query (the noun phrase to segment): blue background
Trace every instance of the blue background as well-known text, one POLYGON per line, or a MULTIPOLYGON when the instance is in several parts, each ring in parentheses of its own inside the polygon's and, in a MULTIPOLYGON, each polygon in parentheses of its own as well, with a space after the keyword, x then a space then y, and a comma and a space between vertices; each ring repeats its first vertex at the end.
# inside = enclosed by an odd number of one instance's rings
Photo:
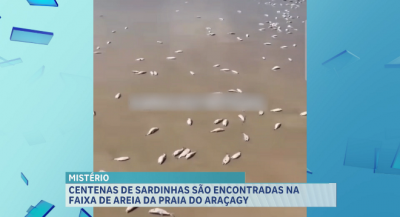
POLYGON ((384 147, 395 147, 400 143, 400 69, 390 69, 384 68, 385 64, 400 56, 400 27, 396 18, 399 14, 400 2, 396 0, 384 1, 339 0, 330 1, 308 0, 307 39, 307 55, 308 84, 307 88, 308 114, 308 156, 308 168, 314 173, 307 175, 307 182, 312 183, 337 183, 337 208, 308 208, 308 217, 327 217, 350 216, 354 217, 399 216, 399 212, 400 176, 396 175, 374 173, 373 169, 343 166, 347 142, 351 138, 380 141, 384 147), (359 60, 348 64, 341 71, 331 71, 321 64, 345 49, 358 56, 359 60))
MULTIPOLYGON (((93 170, 93 0, 58 0, 59 7, 50 7, 30 6, 26 0, 0 0, 0 57, 7 59, 22 58, 23 63, 13 66, 0 68, 0 175, 0 198, 1 216, 17 217, 24 216, 31 205, 36 206, 42 199, 56 206, 48 216, 71 217, 79 215, 80 208, 65 208, 65 173, 70 171, 85 172, 93 170), (13 26, 23 28, 55 33, 49 45, 41 45, 10 41, 11 30, 13 26), (21 171, 29 181, 28 187, 21 178, 21 171), (45 65, 43 73, 39 70, 45 65)), ((86 209, 92 215, 93 209, 86 209)))

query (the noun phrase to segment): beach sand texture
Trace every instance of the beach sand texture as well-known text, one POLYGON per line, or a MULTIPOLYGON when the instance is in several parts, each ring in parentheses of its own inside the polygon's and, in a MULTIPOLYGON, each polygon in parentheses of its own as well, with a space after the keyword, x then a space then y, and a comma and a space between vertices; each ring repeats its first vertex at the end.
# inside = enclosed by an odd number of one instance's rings
MULTIPOLYGON (((306 3, 297 4, 299 8, 291 8, 292 2, 277 0, 265 5, 265 1, 223 0, 182 0, 94 0, 94 51, 100 51, 94 58, 94 108, 96 112, 94 119, 94 171, 126 172, 145 171, 159 172, 234 171, 246 172, 246 182, 285 183, 306 183, 307 154, 306 137, 306 117, 298 115, 307 109, 305 72, 305 29, 302 21, 306 20, 306 3), (244 94, 259 94, 266 103, 265 115, 261 116, 255 111, 135 111, 129 108, 130 97, 136 94, 206 94, 214 92, 226 92, 240 87, 244 94), (192 159, 173 159, 172 153, 183 146, 198 152, 192 159), (230 120, 225 132, 213 134, 209 132, 218 126, 213 123, 217 118, 225 118, 230 120), (222 166, 222 159, 227 153, 233 154, 239 151, 243 153, 241 158, 222 166), (266 21, 278 22, 282 32, 271 29, 266 21), (145 136, 150 127, 159 127, 160 131, 150 136, 145 136), (164 164, 158 165, 157 160, 162 153, 168 154, 164 164), (112 159, 129 155, 130 161, 118 162, 112 159), (293 18, 290 23, 282 16, 286 9, 293 18), (239 74, 219 71, 223 68, 235 69, 239 74), (147 71, 145 75, 135 75, 131 70, 147 71), (250 142, 244 142, 242 132, 250 136, 250 142), (246 116, 246 122, 242 123, 238 117, 240 113, 246 116), (269 111, 275 108, 282 108, 283 112, 275 113, 269 111), (185 121, 190 117, 194 124, 189 127, 185 121), (274 130, 275 123, 282 123, 280 130, 274 130), (209 36, 206 27, 210 27, 215 36, 209 36), (159 76, 150 76, 149 71, 157 71, 159 76), (165 60, 169 56, 176 56, 176 60, 165 60), (279 71, 270 70, 275 66, 281 66, 279 71), (121 99, 115 99, 116 93, 121 93, 121 99), (293 34, 286 34, 287 25, 293 26, 287 30, 293 34), (220 68, 213 68, 214 64, 221 64, 220 68), (174 53, 181 49, 183 53, 174 53), (143 61, 135 60, 144 57, 143 61), (235 35, 227 34, 235 31, 235 35), (264 45, 268 41, 272 45, 264 45), (190 71, 196 72, 191 76, 190 71), (265 27, 265 31, 258 30, 265 27)), ((306 217, 306 208, 165 208, 177 217, 253 216, 306 217)), ((94 208, 94 217, 126 216, 125 208, 94 208)), ((146 216, 150 208, 140 208, 127 215, 132 216, 146 216)))

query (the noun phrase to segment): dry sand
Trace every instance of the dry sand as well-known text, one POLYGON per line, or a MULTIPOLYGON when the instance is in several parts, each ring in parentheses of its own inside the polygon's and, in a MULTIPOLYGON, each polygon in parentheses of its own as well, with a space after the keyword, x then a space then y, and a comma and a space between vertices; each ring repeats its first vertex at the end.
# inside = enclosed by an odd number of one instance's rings
MULTIPOLYGON (((100 45, 102 54, 96 55, 94 59, 94 107, 97 114, 94 120, 94 171, 102 170, 115 172, 152 171, 245 171, 247 182, 296 183, 306 182, 306 117, 299 116, 300 112, 306 111, 306 82, 304 78, 305 58, 305 33, 303 21, 306 15, 306 4, 302 3, 300 8, 292 9, 285 5, 287 1, 272 1, 278 4, 274 7, 251 0, 187 0, 140 0, 94 0, 94 48, 100 45), (268 106, 264 116, 258 116, 256 111, 243 113, 248 117, 246 123, 242 124, 237 116, 239 112, 191 112, 187 111, 165 112, 148 112, 132 111, 129 107, 129 96, 142 93, 209 93, 219 91, 223 92, 232 88, 240 88, 246 93, 261 94, 267 102, 268 106), (198 152, 191 160, 176 160, 171 157, 172 152, 182 147, 188 147, 198 152), (301 16, 290 24, 299 31, 292 30, 293 34, 284 34, 287 25, 278 10, 282 12, 286 9, 290 10, 292 16, 301 16), (213 134, 208 132, 216 126, 212 122, 218 118, 226 118, 230 120, 230 124, 223 133, 213 134), (233 153, 242 151, 242 157, 225 166, 221 164, 226 153, 233 153), (267 21, 279 22, 283 29, 281 33, 258 24, 267 21), (212 66, 218 63, 223 67, 236 70, 241 74, 237 75, 222 72, 212 66), (133 75, 132 70, 158 71, 160 76, 140 75, 133 75), (144 136, 153 125, 159 127, 160 131, 149 137, 144 136), (168 160, 162 165, 157 164, 157 158, 163 153, 167 153, 168 160), (128 162, 116 162, 111 159, 121 156, 131 156, 128 162), (251 138, 250 142, 243 142, 242 132, 247 133, 251 138), (216 36, 207 36, 206 27, 211 27, 216 36), (268 111, 277 107, 285 109, 280 113, 272 113, 268 111), (272 129, 277 122, 282 123, 282 128, 276 131, 272 129), (194 122, 193 126, 186 126, 186 120, 190 117, 194 122), (179 58, 171 62, 166 60, 167 55, 179 58), (272 72, 271 68, 276 65, 281 66, 281 70, 272 72), (116 93, 122 93, 121 99, 114 99, 116 93), (174 54, 175 50, 183 50, 182 54, 174 54), (262 27, 267 28, 263 33, 257 30, 262 27), (242 43, 236 40, 237 36, 243 38, 242 43), (141 57, 146 59, 140 62, 134 60, 141 57), (188 71, 194 71, 197 75, 191 76, 188 71), (226 34, 231 31, 237 34, 233 36, 226 34), (264 42, 272 42, 270 46, 263 45, 264 42), (155 42, 159 40, 164 41, 161 45, 155 42), (275 34, 279 37, 275 39, 270 37, 275 34), (250 34, 250 38, 246 38, 244 34, 250 34), (288 49, 280 49, 285 44, 288 49), (288 62, 289 56, 294 61, 288 62), (113 43, 107 45, 107 40, 113 43)), ((284 217, 289 216, 306 217, 306 208, 167 208, 178 217, 185 216, 195 217, 216 216, 275 216, 284 217)), ((94 208, 94 217, 126 216, 125 208, 94 208)), ((135 216, 146 216, 149 208, 139 208, 128 215, 135 216)))

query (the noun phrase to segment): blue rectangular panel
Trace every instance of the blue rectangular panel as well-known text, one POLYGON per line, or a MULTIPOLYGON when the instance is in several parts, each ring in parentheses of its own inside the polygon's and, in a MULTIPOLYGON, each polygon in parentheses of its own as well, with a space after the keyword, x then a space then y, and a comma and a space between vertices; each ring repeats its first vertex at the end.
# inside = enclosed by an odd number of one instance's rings
POLYGON ((35 30, 13 27, 10 38, 11 41, 39 44, 48 45, 53 37, 54 34, 50 32, 39 31, 35 30))
POLYGON ((22 59, 18 58, 17 59, 7 60, 2 61, 4 62, 0 62, 0 67, 5 67, 14 65, 22 63, 22 59))
POLYGON ((376 149, 381 147, 382 143, 379 141, 370 140, 364 139, 349 139, 347 145, 345 155, 344 164, 345 166, 349 166, 363 168, 374 169, 375 167, 376 149))
POLYGON ((28 184, 28 180, 22 172, 21 173, 21 177, 23 181, 24 181, 27 186, 28 184))
POLYGON ((52 210, 55 206, 54 205, 42 200, 42 201, 39 202, 34 208, 30 208, 28 214, 24 217, 44 217, 48 215, 52 210))
POLYGON ((33 6, 45 6, 54 7, 58 7, 58 4, 56 0, 27 0, 30 5, 33 6))
POLYGON ((92 173, 74 173, 66 172, 66 183, 107 183, 111 184, 124 183, 142 183, 140 184, 149 183, 205 183, 245 183, 245 172, 105 172, 93 173, 96 174, 103 175, 107 174, 109 177, 108 181, 98 181, 94 182, 86 181, 81 182, 70 179, 70 175, 89 175, 92 173))
POLYGON ((376 156, 377 154, 376 161, 376 166, 374 172, 377 173, 391 174, 400 175, 400 169, 392 168, 394 161, 398 151, 398 147, 397 149, 389 148, 380 148, 376 150, 376 156))

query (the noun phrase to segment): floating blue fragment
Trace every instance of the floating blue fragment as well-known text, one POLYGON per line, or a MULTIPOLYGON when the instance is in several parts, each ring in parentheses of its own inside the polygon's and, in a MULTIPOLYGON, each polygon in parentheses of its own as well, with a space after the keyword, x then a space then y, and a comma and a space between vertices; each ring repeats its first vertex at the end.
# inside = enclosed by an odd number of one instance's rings
POLYGON ((32 6, 43 6, 54 7, 58 7, 58 4, 56 0, 27 0, 28 3, 32 6))
POLYGON ((399 149, 389 148, 378 148, 380 149, 376 149, 376 160, 374 172, 375 173, 391 174, 400 175, 400 169, 393 168, 394 163, 396 159, 398 152, 399 149))
POLYGON ((79 217, 92 217, 89 213, 88 214, 86 210, 82 208, 80 211, 79 217))
POLYGON ((346 50, 345 50, 324 62, 321 64, 324 66, 335 71, 339 71, 344 68, 350 63, 354 62, 360 59, 359 57, 358 57, 352 53, 346 50))
POLYGON ((43 217, 47 216, 55 206, 43 200, 41 200, 35 207, 31 208, 28 209, 29 212, 28 213, 25 217, 43 217))
POLYGON ((390 62, 386 64, 385 63, 385 68, 400 68, 400 56, 390 62))
POLYGON ((26 185, 28 185, 28 181, 24 174, 21 172, 21 177, 23 181, 24 181, 26 185))
POLYGON ((391 168, 396 169, 400 169, 400 145, 398 149, 396 152, 392 163, 391 168))
POLYGON ((10 38, 11 41, 39 44, 48 45, 50 42, 54 34, 50 32, 39 31, 35 30, 26 29, 15 27, 13 27, 12 32, 10 38))
POLYGON ((345 166, 349 166, 362 168, 375 169, 376 157, 376 150, 377 148, 381 148, 383 142, 379 141, 364 139, 349 139, 346 149, 344 163, 345 166))
POLYGON ((31 212, 31 211, 34 207, 35 206, 30 206, 28 210, 27 209, 27 213, 31 212))
POLYGON ((307 172, 308 174, 312 174, 313 172, 307 168, 307 172))
POLYGON ((6 60, 2 58, 0 58, 0 59, 4 61, 0 62, 0 67, 5 67, 15 65, 21 63, 22 63, 22 59, 20 58, 10 60, 6 60))

